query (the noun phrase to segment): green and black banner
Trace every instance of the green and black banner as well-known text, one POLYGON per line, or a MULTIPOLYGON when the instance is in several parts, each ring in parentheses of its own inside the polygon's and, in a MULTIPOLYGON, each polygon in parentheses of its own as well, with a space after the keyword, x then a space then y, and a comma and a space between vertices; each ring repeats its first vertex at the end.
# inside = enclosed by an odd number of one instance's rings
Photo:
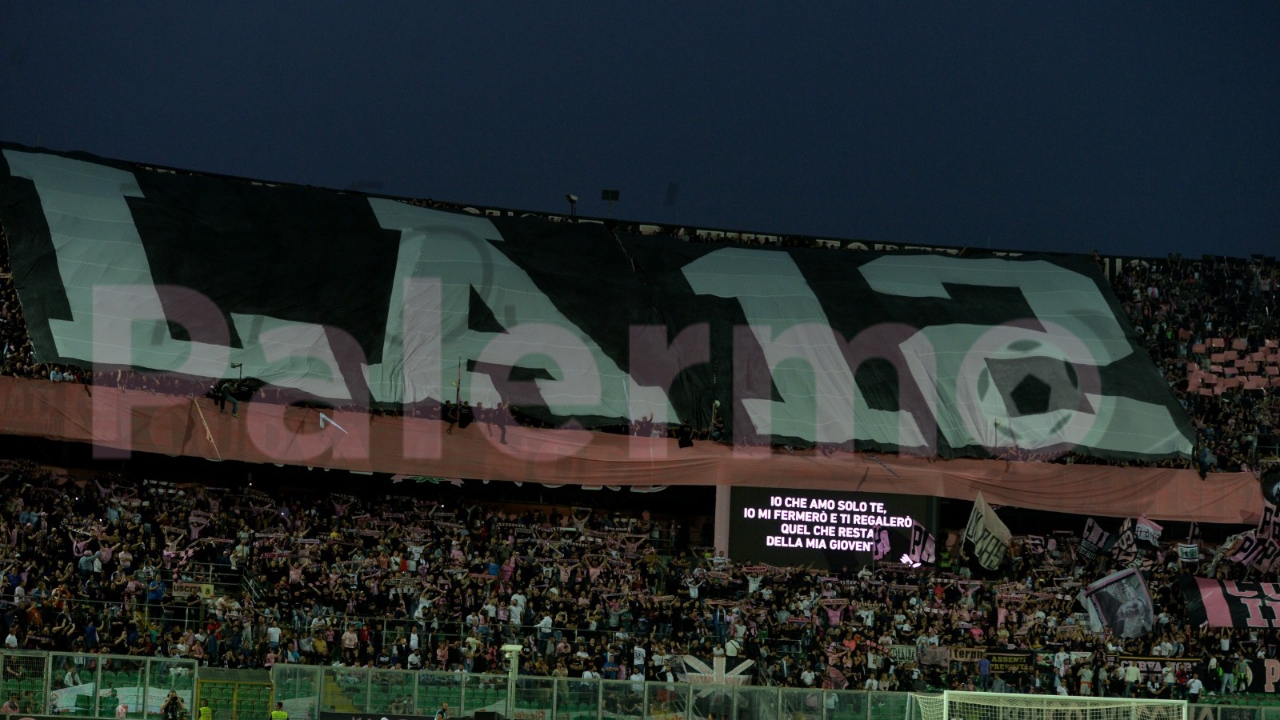
POLYGON ((540 423, 602 428, 644 419, 709 427, 713 411, 729 435, 745 443, 780 442, 944 456, 1045 455, 1074 451, 1105 458, 1150 460, 1190 455, 1193 438, 1186 415, 1142 347, 1098 268, 1088 256, 865 251, 710 244, 644 233, 642 228, 437 209, 420 202, 163 169, 5 144, 0 155, 0 221, 7 236, 13 277, 38 361, 102 368, 128 367, 199 379, 243 377, 339 406, 404 406, 461 399, 474 405, 507 402, 540 423))

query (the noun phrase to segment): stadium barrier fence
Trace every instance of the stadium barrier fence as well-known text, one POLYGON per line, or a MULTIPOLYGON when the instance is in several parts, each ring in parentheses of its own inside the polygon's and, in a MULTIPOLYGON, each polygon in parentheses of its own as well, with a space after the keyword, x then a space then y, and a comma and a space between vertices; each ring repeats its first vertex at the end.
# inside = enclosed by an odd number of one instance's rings
POLYGON ((79 653, 0 651, 0 674, 4 699, 16 697, 23 715, 54 715, 70 717, 115 718, 118 706, 127 705, 127 719, 159 716, 161 707, 172 690, 188 709, 193 707, 197 663, 191 660, 79 653))
MULTIPOLYGON (((216 720, 264 720, 271 702, 281 701, 293 720, 350 720, 380 716, 392 720, 433 716, 443 702, 450 705, 449 717, 468 718, 484 712, 521 720, 612 720, 642 718, 701 720, 712 716, 740 720, 921 720, 909 693, 595 679, 492 675, 276 664, 270 671, 270 688, 262 682, 242 683, 230 690, 220 668, 200 668, 191 660, 91 654, 0 651, 0 674, 4 699, 16 694, 24 717, 115 718, 118 705, 127 704, 129 720, 147 720, 161 716, 161 707, 171 690, 182 700, 188 718, 201 700, 209 700, 216 720)), ((1261 706, 1203 703, 1189 706, 1188 720, 1280 720, 1280 696, 1274 704, 1261 706)))

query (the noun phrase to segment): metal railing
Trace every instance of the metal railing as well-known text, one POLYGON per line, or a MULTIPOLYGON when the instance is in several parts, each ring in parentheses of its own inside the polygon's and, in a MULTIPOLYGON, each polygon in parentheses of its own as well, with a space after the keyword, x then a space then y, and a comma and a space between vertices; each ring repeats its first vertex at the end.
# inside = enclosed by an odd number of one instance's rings
POLYGON ((909 716, 908 693, 875 693, 813 689, 519 676, 424 672, 337 667, 275 665, 272 675, 276 699, 294 719, 316 719, 323 713, 432 716, 446 702, 453 717, 469 717, 489 711, 514 720, 576 720, 632 718, 699 719, 713 716, 747 720, 768 720, 802 716, 816 720, 903 720, 909 716))
MULTIPOLYGON (((271 685, 240 682, 235 690, 220 674, 228 671, 196 667, 195 661, 106 655, 0 651, 0 690, 6 700, 14 696, 24 715, 56 715, 71 718, 115 718, 117 708, 124 704, 129 720, 157 718, 171 691, 183 702, 184 714, 195 715, 196 701, 211 698, 216 720, 259 720, 272 700, 281 702, 292 720, 338 720, 344 716, 432 717, 444 702, 449 704, 449 717, 465 718, 489 711, 513 720, 616 720, 642 718, 701 720, 712 717, 734 720, 919 720, 908 693, 591 679, 428 672, 277 664, 271 671, 271 685)), ((1257 698, 1190 705, 1187 720, 1280 720, 1280 698, 1249 706, 1257 698)))
POLYGON ((239 590, 242 585, 242 574, 228 565, 208 562, 188 562, 177 571, 177 575, 185 582, 207 583, 223 589, 235 588, 239 590))
POLYGON ((187 709, 193 708, 196 662, 189 660, 110 655, 47 652, 0 651, 0 690, 6 699, 15 698, 23 714, 105 718, 115 718, 119 706, 126 706, 126 718, 143 718, 160 715, 161 707, 171 692, 176 693, 187 709))
MULTIPOLYGON (((54 601, 47 597, 42 598, 45 605, 43 617, 46 622, 56 618, 64 606, 101 617, 120 618, 133 618, 141 623, 157 622, 184 630, 194 630, 202 626, 209 609, 204 605, 195 606, 177 602, 163 603, 147 603, 144 598, 137 597, 125 600, 97 600, 82 598, 61 598, 54 601)), ((107 643, 111 638, 103 638, 100 642, 107 643)))

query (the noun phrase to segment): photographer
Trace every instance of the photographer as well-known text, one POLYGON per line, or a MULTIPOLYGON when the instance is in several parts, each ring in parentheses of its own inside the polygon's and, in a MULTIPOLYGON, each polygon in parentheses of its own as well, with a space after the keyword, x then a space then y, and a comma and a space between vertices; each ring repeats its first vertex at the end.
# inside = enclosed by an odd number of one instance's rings
POLYGON ((177 695, 176 691, 171 690, 161 707, 161 712, 163 716, 164 720, 181 720, 185 715, 185 708, 182 699, 177 695))
POLYGON ((226 414, 226 405, 229 401, 231 405, 232 418, 238 418, 238 410, 239 402, 235 395, 240 390, 238 381, 226 380, 217 382, 210 394, 214 400, 219 409, 221 414, 226 414))

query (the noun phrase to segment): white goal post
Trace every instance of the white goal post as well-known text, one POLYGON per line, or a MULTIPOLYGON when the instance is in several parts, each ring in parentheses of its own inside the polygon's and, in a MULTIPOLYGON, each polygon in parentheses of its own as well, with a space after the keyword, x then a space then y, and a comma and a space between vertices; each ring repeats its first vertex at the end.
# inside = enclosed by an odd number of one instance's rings
POLYGON ((907 720, 1188 720, 1187 702, 1182 700, 1164 700, 1046 695, 1033 695, 983 692, 947 691, 940 694, 911 694, 912 701, 907 720))

